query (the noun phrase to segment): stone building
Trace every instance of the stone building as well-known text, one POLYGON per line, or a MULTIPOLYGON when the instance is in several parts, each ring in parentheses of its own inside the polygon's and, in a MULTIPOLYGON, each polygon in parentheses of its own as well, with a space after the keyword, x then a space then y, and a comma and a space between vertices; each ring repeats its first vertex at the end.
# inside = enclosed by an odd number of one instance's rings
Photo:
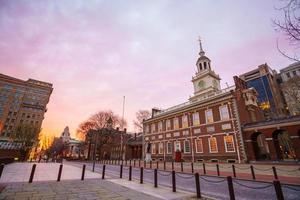
POLYGON ((44 115, 47 110, 47 106, 51 94, 53 89, 52 84, 32 79, 26 81, 15 78, 2 74, 0 74, 0 140, 8 140, 10 136, 18 126, 24 124, 28 124, 36 127, 40 130, 44 116, 44 115))
POLYGON ((200 40, 200 53, 196 63, 197 71, 192 80, 194 87, 194 95, 186 102, 167 109, 152 109, 152 117, 143 122, 144 128, 144 147, 151 143, 151 151, 152 159, 157 160, 163 160, 214 161, 237 162, 242 162, 247 160, 247 155, 245 151, 245 146, 242 133, 242 124, 256 121, 262 119, 261 113, 257 104, 257 92, 252 88, 247 88, 245 82, 238 77, 234 77, 235 85, 227 88, 221 89, 220 84, 220 76, 213 71, 210 58, 206 57, 200 40))
POLYGON ((280 70, 280 83, 283 95, 284 95, 285 101, 287 105, 288 110, 291 115, 300 115, 300 62, 297 62, 292 64, 287 67, 280 70))
POLYGON ((72 139, 69 131, 69 127, 67 126, 62 133, 60 137, 65 146, 63 154, 65 157, 74 158, 80 158, 83 156, 84 146, 84 142, 73 138, 72 139))

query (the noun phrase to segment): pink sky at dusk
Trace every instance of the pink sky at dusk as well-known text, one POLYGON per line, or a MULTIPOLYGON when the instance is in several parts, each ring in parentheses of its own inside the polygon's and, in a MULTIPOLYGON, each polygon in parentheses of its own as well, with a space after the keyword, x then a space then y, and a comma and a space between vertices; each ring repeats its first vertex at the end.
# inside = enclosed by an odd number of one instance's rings
POLYGON ((217 0, 185 1, 170 0, 152 1, 116 1, 83 1, 76 0, 30 1, 0 0, 0 73, 26 80, 32 78, 53 83, 54 88, 42 128, 44 132, 58 136, 68 124, 73 136, 80 122, 88 118, 92 114, 100 110, 111 110, 120 115, 122 114, 122 98, 126 96, 125 118, 129 124, 128 131, 135 131, 132 122, 135 117, 135 112, 141 109, 150 109, 154 107, 166 108, 187 101, 188 97, 194 93, 191 78, 196 70, 195 63, 198 57, 199 47, 197 39, 201 35, 203 46, 207 56, 212 60, 212 69, 222 76, 222 86, 233 84, 233 76, 243 73, 254 68, 263 63, 268 63, 270 67, 277 70, 292 63, 279 54, 276 48, 276 38, 280 39, 282 47, 288 52, 292 52, 284 37, 275 32, 271 19, 283 17, 274 8, 279 5, 276 0, 234 1, 217 0))

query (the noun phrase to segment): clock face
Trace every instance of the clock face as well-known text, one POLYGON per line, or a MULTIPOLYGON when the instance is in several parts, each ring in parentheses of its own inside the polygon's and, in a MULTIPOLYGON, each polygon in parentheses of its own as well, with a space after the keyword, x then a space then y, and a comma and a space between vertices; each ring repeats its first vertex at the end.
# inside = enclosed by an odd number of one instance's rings
POLYGON ((205 86, 205 82, 202 80, 198 82, 198 87, 200 88, 204 88, 205 86))

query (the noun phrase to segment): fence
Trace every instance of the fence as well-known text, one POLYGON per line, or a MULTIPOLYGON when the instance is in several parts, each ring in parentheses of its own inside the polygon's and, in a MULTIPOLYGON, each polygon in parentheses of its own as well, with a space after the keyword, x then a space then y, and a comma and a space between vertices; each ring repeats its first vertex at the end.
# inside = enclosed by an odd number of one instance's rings
MULTIPOLYGON (((143 167, 140 162, 122 161, 103 160, 98 162, 98 163, 102 164, 102 179, 105 179, 106 165, 113 165, 120 166, 119 175, 120 178, 123 178, 124 173, 128 173, 128 180, 132 182, 132 176, 133 170, 139 174, 138 180, 139 179, 140 184, 144 184, 144 173, 147 173, 153 175, 153 183, 154 187, 158 187, 159 183, 159 177, 169 177, 171 186, 173 192, 177 191, 176 180, 177 178, 193 181, 196 193, 197 198, 201 198, 202 194, 200 180, 207 183, 217 185, 222 183, 226 185, 227 184, 229 199, 234 200, 236 195, 235 191, 235 187, 241 187, 247 189, 257 190, 261 190, 273 187, 275 191, 278 200, 284 200, 282 188, 295 191, 300 192, 299 188, 296 188, 296 186, 290 185, 284 185, 283 187, 278 179, 276 168, 274 167, 271 168, 274 174, 275 181, 271 182, 263 182, 266 184, 262 186, 248 185, 243 182, 244 180, 236 178, 236 174, 235 169, 239 168, 234 165, 231 166, 234 178, 231 176, 221 176, 220 172, 220 168, 219 164, 215 164, 216 168, 217 176, 207 175, 205 169, 206 165, 203 162, 203 175, 200 176, 199 172, 193 173, 181 173, 184 171, 182 162, 180 165, 181 167, 181 172, 176 172, 175 170, 169 171, 165 171, 159 170, 159 164, 156 163, 156 168, 151 168, 153 167, 151 161, 148 169, 143 167), (214 179, 208 177, 218 178, 214 179)), ((31 183, 34 181, 34 177, 37 165, 33 163, 28 182, 31 183)), ((58 183, 61 180, 61 176, 63 172, 63 164, 60 164, 57 176, 58 183)), ((86 164, 83 164, 82 166, 81 181, 85 180, 86 164)), ((250 168, 253 180, 255 180, 255 170, 260 170, 251 165, 250 168)), ((0 167, 0 178, 3 171, 4 166, 3 163, 0 167)), ((194 171, 194 166, 195 165, 191 164, 191 170, 194 171)), ((95 163, 93 163, 93 171, 95 167, 95 163)), ((174 163, 172 167, 174 170, 174 163)))

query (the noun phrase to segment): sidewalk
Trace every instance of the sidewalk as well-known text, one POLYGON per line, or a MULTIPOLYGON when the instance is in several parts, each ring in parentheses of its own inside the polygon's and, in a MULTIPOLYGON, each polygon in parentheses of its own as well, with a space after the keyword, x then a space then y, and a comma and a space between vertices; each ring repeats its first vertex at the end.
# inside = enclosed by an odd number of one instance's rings
POLYGON ((193 193, 178 191, 174 193, 168 188, 163 187, 155 188, 149 184, 140 184, 135 181, 121 180, 106 176, 104 180, 100 179, 101 175, 98 173, 94 173, 88 170, 85 171, 85 181, 80 181, 82 168, 69 165, 64 162, 61 180, 61 182, 56 182, 60 163, 36 163, 36 172, 34 176, 33 183, 28 183, 31 170, 33 163, 14 163, 5 166, 2 176, 0 179, 0 186, 5 186, 5 188, 0 195, 0 199, 85 199, 89 200, 94 199, 130 199, 137 200, 168 199, 172 200, 187 199, 192 199, 196 195, 193 193))

